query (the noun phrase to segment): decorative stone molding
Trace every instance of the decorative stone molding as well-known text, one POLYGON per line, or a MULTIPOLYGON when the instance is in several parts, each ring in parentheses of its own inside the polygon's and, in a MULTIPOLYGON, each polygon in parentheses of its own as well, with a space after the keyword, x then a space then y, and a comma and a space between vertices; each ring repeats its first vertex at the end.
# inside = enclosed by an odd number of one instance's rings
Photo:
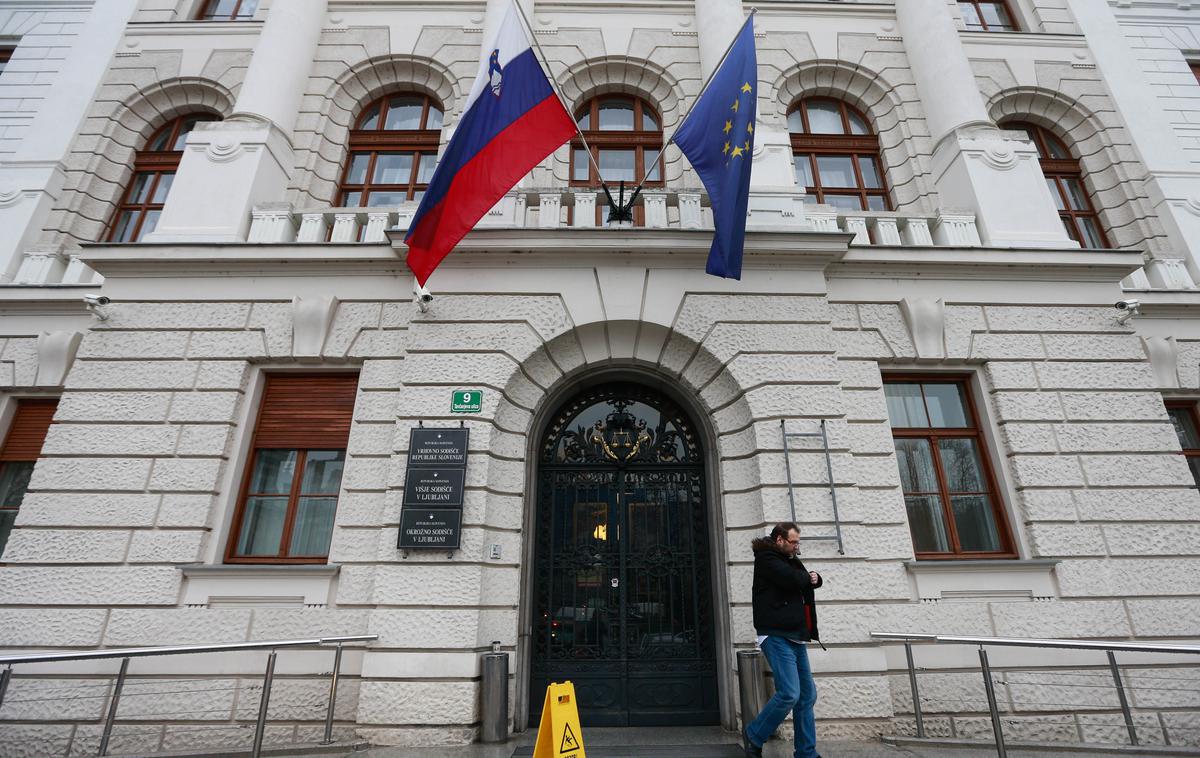
POLYGON ((643 192, 642 196, 644 200, 645 216, 645 224, 647 228, 666 228, 668 223, 667 212, 667 201, 666 194, 662 192, 643 192))
POLYGON ((870 240, 866 218, 862 216, 845 216, 845 231, 854 235, 850 243, 852 245, 858 246, 870 244, 870 240))
POLYGON ((596 203, 597 197, 594 190, 574 193, 574 207, 572 223, 573 227, 590 228, 596 226, 596 203))
POLYGON ((897 218, 892 218, 876 217, 873 221, 873 225, 876 244, 883 245, 893 245, 897 246, 902 245, 897 218))
POLYGON ((973 214, 961 214, 943 213, 938 215, 933 236, 937 244, 958 247, 978 247, 982 245, 973 214))
POLYGON ((1155 259, 1149 261, 1145 267, 1146 274, 1152 288, 1174 290, 1196 290, 1197 286, 1187 269, 1185 261, 1177 259, 1155 259))
POLYGON ((254 243, 287 243, 295 240, 297 231, 291 205, 287 203, 281 203, 255 207, 252 211, 252 219, 247 242, 254 243))
POLYGON ((14 278, 14 284, 48 284, 60 282, 62 274, 65 269, 65 263, 60 252, 35 251, 25 253, 19 268, 14 278))
POLYGON ((1179 389, 1181 385, 1178 368, 1178 348, 1174 337, 1143 337, 1142 341, 1154 372, 1158 389, 1179 389))
POLYGON ((558 228, 560 223, 561 193, 557 192, 543 193, 539 195, 539 205, 538 224, 539 228, 558 228))
POLYGON ((292 305, 293 356, 297 358, 320 358, 336 312, 339 302, 334 295, 313 297, 294 297, 292 305))
POLYGON ((71 331, 56 331, 40 333, 37 340, 37 369, 34 384, 40 387, 59 387, 64 384, 66 376, 72 367, 82 336, 81 332, 71 331))
POLYGON ((837 224, 837 213, 835 209, 830 206, 822 205, 815 205, 806 208, 806 217, 813 231, 832 232, 836 232, 841 231, 837 224))
POLYGON ((331 235, 331 241, 340 243, 353 242, 357 241, 357 213, 335 213, 333 228, 331 235))
POLYGON ((1016 560, 905 561, 905 568, 914 580, 919 600, 1031 600, 1058 597, 1053 575, 1055 568, 1060 561, 1051 559, 1016 560))
POLYGON ((327 229, 327 224, 325 218, 325 213, 303 213, 297 240, 300 242, 321 242, 325 240, 327 229))
POLYGON ((702 224, 701 203, 701 195, 698 193, 684 193, 680 192, 678 196, 680 219, 680 224, 683 229, 700 229, 702 224))
POLYGON ((905 244, 913 246, 933 246, 933 241, 929 226, 928 220, 924 218, 910 218, 905 221, 902 231, 902 238, 905 244))
POLYGON ((376 211, 367 213, 367 222, 363 236, 362 242, 374 243, 386 242, 386 237, 385 233, 390 212, 384 211, 376 211))
POLYGON ((944 301, 940 299, 924 298, 906 298, 900 300, 900 309, 912 339, 919 360, 941 360, 946 357, 945 338, 945 324, 944 301))

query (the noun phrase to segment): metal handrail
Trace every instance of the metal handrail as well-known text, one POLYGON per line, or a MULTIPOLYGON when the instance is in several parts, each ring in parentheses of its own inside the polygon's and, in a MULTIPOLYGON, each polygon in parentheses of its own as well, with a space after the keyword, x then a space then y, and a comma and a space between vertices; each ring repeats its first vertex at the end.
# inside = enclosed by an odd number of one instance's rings
POLYGON ((966 644, 979 646, 979 655, 998 758, 1006 758, 1007 755, 986 646, 1002 646, 1105 651, 1131 745, 1139 745, 1135 725, 1116 657, 1117 652, 1163 653, 1174 654, 1200 654, 1200 646, 1052 639, 992 637, 903 633, 871 632, 870 636, 876 640, 902 642, 905 649, 916 726, 917 738, 925 738, 925 732, 912 649, 913 642, 931 642, 937 644, 966 644))
POLYGON ((1169 645, 1121 642, 1084 641, 1057 639, 987 637, 902 633, 889 633, 871 632, 870 636, 877 639, 896 640, 920 640, 951 644, 973 644, 997 646, 1038 647, 1050 648, 1134 652, 1195 654, 1200 654, 1200 646, 1184 645, 1169 645))
POLYGON ((219 644, 210 645, 172 646, 112 649, 58 653, 49 653, 0 657, 0 666, 28 663, 143 657, 166 655, 175 655, 262 649, 301 647, 315 647, 327 644, 335 644, 372 641, 378 639, 378 635, 357 635, 319 638, 219 644))
POLYGON ((270 650, 267 663, 256 721, 252 757, 257 758, 261 753, 278 648, 309 648, 336 644, 335 658, 330 676, 330 688, 326 714, 323 744, 331 744, 334 712, 344 644, 355 642, 370 642, 378 639, 378 635, 354 635, 317 638, 203 645, 149 647, 37 654, 0 657, 0 664, 4 669, 0 674, 0 706, 13 676, 13 666, 19 664, 86 660, 121 659, 121 664, 109 703, 100 742, 98 756, 106 756, 121 696, 127 677, 130 659, 136 657, 179 655, 252 650, 270 650))

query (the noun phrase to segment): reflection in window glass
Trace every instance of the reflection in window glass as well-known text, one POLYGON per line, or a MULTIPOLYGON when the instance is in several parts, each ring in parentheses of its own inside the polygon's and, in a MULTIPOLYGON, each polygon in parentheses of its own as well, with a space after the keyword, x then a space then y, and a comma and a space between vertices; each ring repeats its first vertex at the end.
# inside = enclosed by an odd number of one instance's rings
POLYGON ((387 131, 408 130, 421 129, 421 119, 424 103, 423 99, 411 97, 400 97, 389 100, 387 114, 383 128, 387 131))
POLYGON ((885 394, 891 425, 896 428, 928 427, 929 425, 919 384, 895 383, 887 383, 885 387, 885 394))
POLYGON ((929 426, 937 428, 960 428, 968 426, 967 418, 961 393, 961 385, 954 383, 941 384, 937 383, 926 383, 921 385, 924 391, 929 417, 929 426))
POLYGON ((821 101, 815 101, 807 104, 807 113, 810 130, 812 134, 843 134, 844 130, 839 109, 836 103, 821 101))
POLYGON ((608 182, 622 181, 631 182, 636 181, 635 164, 635 150, 600 149, 598 161, 603 179, 608 182))
POLYGON ((619 101, 603 101, 599 107, 599 127, 601 131, 632 131, 634 127, 634 106, 631 102, 619 101))
POLYGON ((852 160, 850 156, 840 155, 818 155, 816 159, 818 176, 822 187, 833 188, 848 188, 857 186, 852 160))

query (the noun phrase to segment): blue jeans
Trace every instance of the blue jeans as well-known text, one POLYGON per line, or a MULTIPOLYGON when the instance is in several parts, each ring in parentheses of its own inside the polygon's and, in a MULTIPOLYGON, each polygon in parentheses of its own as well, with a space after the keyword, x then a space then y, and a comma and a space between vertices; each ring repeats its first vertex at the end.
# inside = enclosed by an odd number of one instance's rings
POLYGON ((757 717, 747 728, 748 737, 755 745, 762 746, 786 718, 789 712, 793 713, 795 732, 795 758, 817 758, 815 718, 813 708, 817 698, 816 686, 811 672, 806 645, 777 636, 767 636, 760 646, 774 675, 775 693, 757 717))

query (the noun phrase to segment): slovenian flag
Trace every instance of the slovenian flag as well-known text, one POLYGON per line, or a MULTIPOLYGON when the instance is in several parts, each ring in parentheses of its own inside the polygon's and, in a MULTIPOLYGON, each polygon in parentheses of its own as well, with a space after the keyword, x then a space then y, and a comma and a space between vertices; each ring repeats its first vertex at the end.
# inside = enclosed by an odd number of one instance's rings
POLYGON ((478 222, 523 176, 576 133, 576 125, 556 95, 538 61, 520 21, 518 9, 512 3, 482 49, 480 69, 455 132, 440 159, 406 235, 408 265, 422 287, 436 267, 478 222))

